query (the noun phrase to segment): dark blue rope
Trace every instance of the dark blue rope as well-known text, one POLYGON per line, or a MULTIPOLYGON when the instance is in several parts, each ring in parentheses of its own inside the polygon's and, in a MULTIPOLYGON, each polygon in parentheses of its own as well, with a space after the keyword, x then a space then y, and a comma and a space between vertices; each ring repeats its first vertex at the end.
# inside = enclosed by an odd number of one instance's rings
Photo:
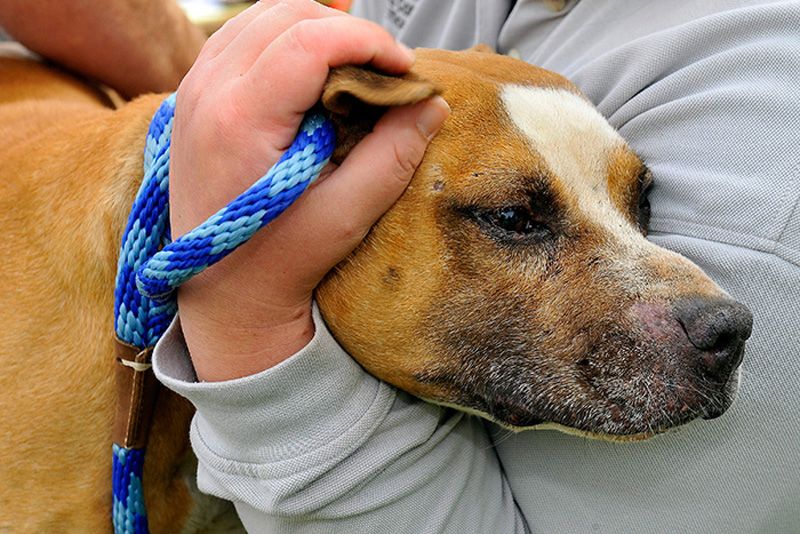
MULTIPOLYGON (((147 137, 144 158, 144 179, 133 205, 123 236, 118 264, 115 292, 115 331, 119 340, 142 349, 154 346, 165 331, 177 311, 174 290, 185 281, 226 256, 281 213, 317 178, 333 152, 335 136, 332 125, 320 114, 307 114, 292 145, 266 174, 227 206, 196 228, 171 243, 169 235, 168 186, 169 152, 175 106, 175 93, 161 104, 152 119, 147 137)), ((142 489, 142 478, 145 450, 125 447, 121 444, 113 444, 113 523, 116 534, 145 534, 148 529, 142 489)))

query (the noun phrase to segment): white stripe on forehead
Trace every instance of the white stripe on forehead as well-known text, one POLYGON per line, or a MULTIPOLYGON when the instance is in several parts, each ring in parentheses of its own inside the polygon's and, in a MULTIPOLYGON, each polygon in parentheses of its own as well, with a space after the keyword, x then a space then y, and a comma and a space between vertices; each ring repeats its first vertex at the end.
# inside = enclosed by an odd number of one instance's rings
POLYGON ((501 97, 509 116, 520 131, 525 135, 553 173, 563 184, 579 194, 585 189, 607 191, 608 157, 612 150, 625 143, 620 136, 589 102, 580 96, 566 90, 516 85, 506 85, 501 92, 501 97))
POLYGON ((506 85, 501 88, 501 98, 509 118, 542 158, 555 179, 574 195, 580 209, 594 221, 610 230, 616 235, 630 237, 637 232, 614 206, 609 196, 608 187, 609 156, 625 142, 617 132, 587 100, 567 90, 517 85, 506 85))
POLYGON ((633 290, 641 285, 640 290, 646 291, 651 283, 639 275, 642 259, 647 256, 660 255, 662 263, 691 263, 680 255, 660 248, 646 240, 641 234, 614 205, 610 198, 608 188, 609 158, 614 150, 625 145, 625 141, 588 101, 566 90, 516 85, 506 85, 501 88, 501 99, 509 118, 544 162, 556 180, 574 195, 577 208, 610 238, 596 250, 616 265, 616 276, 622 279, 626 288, 633 290))

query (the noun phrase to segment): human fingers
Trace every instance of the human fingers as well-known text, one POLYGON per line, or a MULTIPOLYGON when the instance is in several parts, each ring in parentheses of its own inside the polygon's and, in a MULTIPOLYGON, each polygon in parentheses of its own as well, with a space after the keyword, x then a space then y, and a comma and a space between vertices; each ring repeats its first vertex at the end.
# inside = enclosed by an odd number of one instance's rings
POLYGON ((348 15, 341 11, 328 8, 314 0, 287 0, 276 2, 269 9, 263 10, 242 29, 226 46, 218 56, 221 64, 234 64, 236 68, 243 72, 251 66, 267 46, 286 30, 301 20, 331 17, 347 17, 348 15))
MULTIPOLYGON (((205 67, 193 70, 184 81, 178 94, 175 135, 176 144, 186 135, 195 147, 219 153, 221 147, 225 147, 226 158, 208 158, 203 175, 218 177, 198 196, 197 191, 186 191, 176 182, 174 189, 175 204, 186 208, 173 211, 173 230, 180 233, 196 225, 253 182, 291 142, 304 112, 317 101, 328 73, 328 58, 337 62, 365 62, 373 58, 384 58, 381 64, 407 68, 413 61, 386 31, 376 25, 347 16, 314 20, 304 20, 292 25, 269 46, 281 58, 281 51, 294 49, 295 65, 289 63, 251 75, 241 77, 223 69, 205 67), (305 30, 297 29, 310 25, 320 25, 313 33, 313 48, 305 50, 305 30), (336 31, 326 32, 327 22, 335 20, 336 31)), ((192 166, 197 157, 192 155, 186 163, 174 162, 177 170, 192 166)), ((188 156, 184 153, 176 155, 175 160, 188 156)), ((195 174, 194 183, 202 177, 195 174)))
MULTIPOLYGON (((250 111, 252 120, 258 123, 268 119, 277 124, 296 127, 300 117, 318 100, 330 68, 346 64, 370 64, 377 69, 392 73, 403 73, 409 69, 414 59, 413 52, 400 44, 380 26, 365 20, 347 16, 303 20, 296 23, 278 37, 266 48, 243 78, 236 97, 237 102, 250 111), (281 103, 281 110, 276 110, 265 104, 272 101, 281 103), (273 76, 275 72, 285 73, 282 77, 273 76)), ((289 135, 282 143, 286 147, 291 140, 289 135)))
POLYGON ((429 142, 449 114, 449 107, 441 97, 435 97, 429 101, 391 110, 378 122, 373 132, 364 138, 333 173, 322 182, 311 188, 291 210, 273 222, 270 246, 280 248, 282 253, 274 269, 279 272, 291 272, 296 279, 301 273, 306 283, 294 285, 309 292, 317 285, 326 272, 347 255, 363 238, 375 222, 391 207, 407 186, 422 158, 429 142))
POLYGON ((276 4, 282 0, 260 0, 240 13, 228 20, 215 32, 209 37, 198 58, 204 61, 210 60, 215 57, 251 22, 263 12, 276 4))
POLYGON ((449 105, 442 97, 436 96, 423 102, 390 110, 376 125, 371 133, 356 146, 338 168, 321 186, 329 190, 320 193, 327 195, 330 206, 344 203, 353 191, 358 191, 358 209, 353 211, 348 218, 357 226, 368 230, 380 216, 390 208, 405 189, 422 159, 429 143, 439 130, 450 113, 449 105))

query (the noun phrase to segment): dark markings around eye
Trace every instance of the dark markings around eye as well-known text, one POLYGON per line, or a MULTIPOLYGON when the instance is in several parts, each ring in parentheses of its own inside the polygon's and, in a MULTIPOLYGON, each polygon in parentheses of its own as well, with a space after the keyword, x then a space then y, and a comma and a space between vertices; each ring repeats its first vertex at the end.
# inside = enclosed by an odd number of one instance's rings
POLYGON ((501 244, 510 246, 521 245, 531 245, 552 241, 559 227, 560 216, 564 213, 558 206, 558 199, 550 188, 548 177, 537 177, 527 181, 525 189, 507 195, 505 203, 487 201, 487 204, 453 205, 455 210, 478 227, 482 233, 501 244))
POLYGON ((540 243, 551 240, 554 234, 551 218, 547 215, 534 212, 530 207, 519 205, 510 205, 497 208, 481 207, 472 207, 458 208, 459 212, 478 226, 481 231, 489 237, 498 242, 505 245, 520 245, 540 243))

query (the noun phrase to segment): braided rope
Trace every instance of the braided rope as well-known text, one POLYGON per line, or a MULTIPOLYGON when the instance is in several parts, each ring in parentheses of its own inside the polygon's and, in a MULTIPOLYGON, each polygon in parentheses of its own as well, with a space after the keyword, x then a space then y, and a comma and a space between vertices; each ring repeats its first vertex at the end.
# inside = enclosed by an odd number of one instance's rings
MULTIPOLYGON (((199 226, 173 242, 169 239, 168 183, 169 153, 175 106, 175 94, 171 94, 161 105, 152 119, 147 137, 144 156, 144 178, 132 208, 123 236, 118 265, 115 292, 115 331, 120 340, 140 348, 153 347, 163 334, 177 311, 174 290, 188 279, 222 259, 285 210, 318 176, 332 154, 334 141, 333 127, 322 115, 314 113, 306 116, 292 145, 266 174, 232 202, 199 226)), ((120 444, 113 444, 113 523, 116 534, 142 534, 148 531, 142 488, 142 478, 145 449, 126 448, 120 444)))

